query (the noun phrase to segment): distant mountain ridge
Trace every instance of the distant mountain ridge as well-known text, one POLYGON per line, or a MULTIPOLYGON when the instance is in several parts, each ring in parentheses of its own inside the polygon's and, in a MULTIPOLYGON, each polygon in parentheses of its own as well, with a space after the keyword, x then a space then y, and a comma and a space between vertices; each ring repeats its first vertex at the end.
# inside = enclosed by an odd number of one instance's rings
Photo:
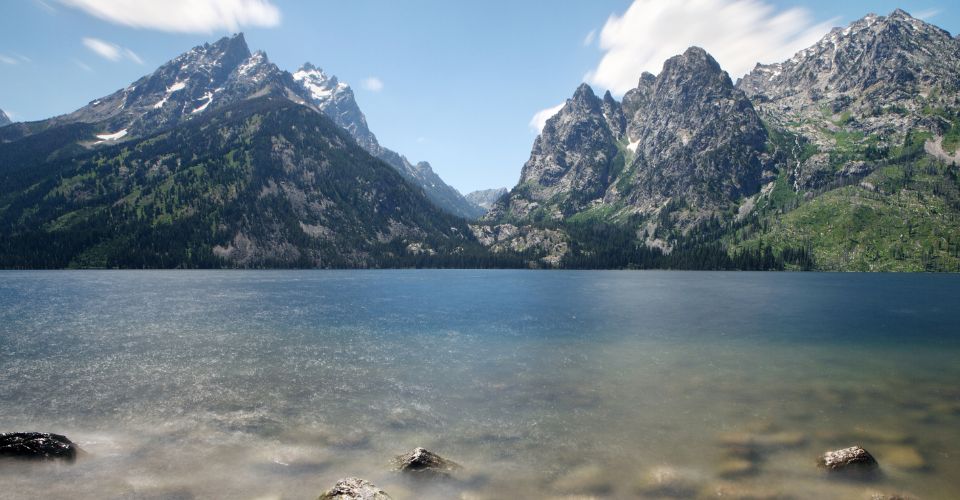
POLYGON ((292 75, 310 94, 315 105, 351 134, 357 142, 369 152, 394 167, 405 177, 421 187, 430 199, 439 206, 452 214, 468 219, 475 219, 481 216, 485 211, 465 198, 462 194, 444 182, 433 170, 430 164, 426 162, 411 164, 406 157, 380 145, 378 139, 369 129, 364 115, 357 104, 352 90, 348 84, 339 81, 336 76, 328 76, 320 69, 310 63, 306 63, 292 75))
POLYGON ((1 109, 0 110, 0 127, 11 124, 12 122, 11 120, 5 112, 1 109))
POLYGON ((490 210, 496 203, 501 198, 509 192, 506 188, 492 188, 494 189, 476 190, 464 196, 468 199, 467 200, 479 206, 485 210, 490 210))

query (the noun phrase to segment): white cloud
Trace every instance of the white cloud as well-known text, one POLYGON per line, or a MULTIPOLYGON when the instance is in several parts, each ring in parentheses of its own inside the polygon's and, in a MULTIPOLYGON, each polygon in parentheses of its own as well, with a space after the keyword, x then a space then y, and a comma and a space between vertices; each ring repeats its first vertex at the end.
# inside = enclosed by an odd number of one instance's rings
POLYGON ((597 30, 593 29, 584 37, 583 41, 583 45, 585 46, 589 46, 593 44, 596 38, 597 30))
POLYGON ((56 9, 44 0, 34 0, 34 4, 49 14, 56 14, 56 9))
POLYGON ((11 65, 15 65, 19 62, 16 58, 12 57, 2 54, 0 54, 0 63, 11 65))
POLYGON ((780 10, 762 0, 635 0, 623 15, 611 15, 600 32, 599 43, 604 55, 596 68, 587 74, 587 80, 591 83, 619 94, 635 87, 642 72, 659 73, 665 60, 684 51, 691 46, 700 46, 712 54, 726 71, 735 79, 747 73, 757 62, 768 63, 786 60, 798 51, 812 45, 828 32, 834 20, 816 24, 809 11, 802 8, 780 10))
POLYGON ((362 84, 365 89, 372 92, 380 92, 384 87, 384 83, 379 78, 375 77, 368 77, 362 81, 362 84))
POLYGON ((915 13, 913 16, 917 18, 925 21, 935 17, 939 15, 943 11, 938 8, 931 8, 927 9, 915 13))
POLYGON ((143 61, 136 53, 129 49, 124 49, 124 55, 129 59, 137 64, 141 65, 145 63, 143 61))
POLYGON ((86 37, 82 39, 84 45, 90 50, 104 58, 115 62, 125 58, 138 64, 143 64, 142 59, 130 49, 124 48, 112 43, 95 38, 90 37, 86 37))
POLYGON ((208 33, 218 30, 239 31, 242 26, 272 27, 280 24, 281 17, 279 9, 268 0, 166 0, 162 1, 142 0, 59 0, 66 5, 80 9, 96 17, 118 24, 134 27, 173 32, 208 33))
POLYGON ((88 72, 93 72, 94 70, 90 66, 83 62, 77 59, 73 59, 73 62, 81 69, 88 72))
POLYGON ((529 123, 531 130, 538 134, 540 133, 545 125, 547 120, 557 114, 563 107, 566 103, 561 103, 555 106, 541 110, 534 114, 529 123))

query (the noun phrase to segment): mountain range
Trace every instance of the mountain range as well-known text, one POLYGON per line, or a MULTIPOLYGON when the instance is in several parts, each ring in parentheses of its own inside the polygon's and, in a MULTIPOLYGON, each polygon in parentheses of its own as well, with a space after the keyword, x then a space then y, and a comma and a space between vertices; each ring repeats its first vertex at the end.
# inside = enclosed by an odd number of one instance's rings
POLYGON ((666 61, 658 75, 644 73, 620 100, 582 84, 540 131, 514 189, 477 191, 465 197, 442 181, 425 161, 415 164, 378 142, 348 85, 308 62, 291 74, 278 68, 261 52, 251 53, 241 34, 194 48, 128 86, 68 114, 37 122, 9 124, 0 131, 0 267, 345 267, 436 266, 612 267, 710 269, 960 270, 960 39, 899 9, 887 16, 870 15, 830 34, 785 62, 759 66, 735 82, 709 53, 696 46, 666 61))
POLYGON ((887 16, 870 15, 830 34, 784 63, 759 66, 735 83, 710 55, 696 46, 667 61, 657 76, 645 72, 619 102, 608 93, 601 98, 583 83, 557 114, 548 120, 522 170, 520 182, 472 229, 480 241, 496 252, 527 252, 548 266, 595 265, 612 262, 622 266, 690 266, 702 261, 721 267, 743 267, 744 262, 774 263, 775 267, 844 270, 960 270, 960 200, 958 178, 960 42, 945 31, 898 10, 887 16))

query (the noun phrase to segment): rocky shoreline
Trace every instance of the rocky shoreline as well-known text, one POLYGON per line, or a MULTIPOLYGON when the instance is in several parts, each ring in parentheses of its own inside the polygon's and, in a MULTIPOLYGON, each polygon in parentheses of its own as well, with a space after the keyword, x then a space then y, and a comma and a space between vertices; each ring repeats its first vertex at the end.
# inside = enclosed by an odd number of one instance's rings
MULTIPOLYGON (((763 429, 750 432, 725 433, 719 436, 717 443, 725 456, 717 471, 720 482, 707 482, 696 472, 666 465, 652 467, 635 479, 634 494, 640 498, 702 498, 773 499, 803 498, 803 492, 785 492, 773 486, 759 486, 738 481, 756 475, 765 463, 777 460, 777 452, 802 446, 808 443, 807 437, 800 433, 763 429)), ((477 492, 476 487, 484 485, 488 478, 470 472, 468 467, 419 446, 410 452, 395 456, 390 462, 392 472, 400 476, 410 488, 405 494, 417 496, 417 489, 443 485, 458 493, 457 499, 497 498, 477 492)), ((918 498, 910 494, 883 491, 878 481, 884 476, 880 461, 862 446, 856 445, 827 451, 810 462, 810 466, 819 468, 827 479, 862 483, 866 487, 864 499, 872 500, 908 500, 918 498)), ((83 452, 73 441, 60 434, 37 432, 0 433, 0 459, 73 463, 83 452)), ((554 479, 549 488, 542 491, 542 498, 606 498, 614 493, 612 486, 606 479, 607 471, 599 465, 582 465, 571 467, 554 479)), ((350 476, 339 480, 320 495, 318 500, 393 500, 389 493, 366 479, 350 476)), ((874 435, 873 441, 880 443, 881 457, 888 457, 895 470, 911 469, 922 470, 924 463, 918 451, 893 438, 894 446, 883 445, 891 437, 874 435)))

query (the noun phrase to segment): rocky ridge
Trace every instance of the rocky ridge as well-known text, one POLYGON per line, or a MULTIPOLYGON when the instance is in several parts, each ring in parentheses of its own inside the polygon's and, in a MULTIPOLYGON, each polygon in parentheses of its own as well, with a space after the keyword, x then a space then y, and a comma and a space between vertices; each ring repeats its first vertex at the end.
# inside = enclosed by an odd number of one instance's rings
MULTIPOLYGON (((684 209, 673 215, 676 224, 688 228, 738 200, 759 190, 769 157, 765 155, 767 134, 749 99, 734 84, 713 58, 702 49, 694 47, 666 62, 659 76, 643 74, 636 88, 627 93, 620 104, 608 92, 599 99, 588 85, 583 83, 555 116, 549 119, 534 144, 532 154, 523 168, 519 184, 488 213, 484 220, 490 223, 507 223, 527 229, 509 232, 526 235, 540 233, 533 224, 563 222, 579 215, 597 213, 608 219, 651 220, 672 202, 682 203, 684 209)), ((657 245, 656 237, 650 236, 647 244, 657 245)), ((557 255, 551 253, 548 260, 557 261, 557 255)), ((475 229, 477 235, 488 231, 475 229)))
POLYGON ((420 187, 433 202, 450 213, 466 219, 475 219, 483 214, 484 210, 468 200, 454 188, 445 183, 433 170, 428 162, 420 162, 414 165, 404 156, 381 145, 376 137, 369 129, 365 116, 360 109, 350 86, 308 62, 293 73, 293 77, 309 94, 313 103, 336 123, 347 131, 364 149, 393 167, 406 178, 420 187))
POLYGON ((485 210, 490 210, 496 203, 502 197, 508 193, 507 188, 494 188, 492 189, 478 190, 467 194, 464 198, 485 210))
POLYGON ((902 143, 909 131, 929 132, 930 149, 939 148, 933 144, 958 124, 954 111, 960 106, 960 43, 947 32, 898 9, 887 16, 869 15, 843 28, 836 28, 817 43, 782 63, 759 65, 736 85, 755 102, 763 118, 770 124, 800 137, 816 148, 816 153, 805 158, 792 172, 795 189, 804 191, 818 188, 840 177, 870 173, 883 152, 902 143), (874 158, 857 158, 855 152, 870 149, 874 158))

